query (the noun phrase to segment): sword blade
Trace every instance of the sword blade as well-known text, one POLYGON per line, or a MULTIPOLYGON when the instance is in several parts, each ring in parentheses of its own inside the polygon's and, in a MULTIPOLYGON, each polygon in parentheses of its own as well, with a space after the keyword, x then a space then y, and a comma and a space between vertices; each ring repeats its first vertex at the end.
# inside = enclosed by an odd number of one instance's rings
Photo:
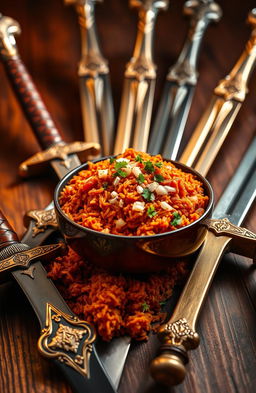
POLYGON ((114 117, 112 97, 109 76, 108 74, 99 74, 95 77, 85 76, 80 76, 80 92, 82 112, 83 117, 84 135, 86 142, 96 142, 100 144, 102 148, 102 155, 108 155, 112 153, 113 146, 114 124, 114 117))
POLYGON ((161 153, 163 157, 175 160, 177 158, 186 122, 194 93, 195 86, 189 85, 178 85, 174 82, 166 81, 162 98, 159 107, 150 138, 148 150, 151 154, 156 154, 161 153))
POLYGON ((180 161, 192 167, 205 176, 208 172, 222 145, 227 136, 234 121, 241 107, 242 103, 234 100, 226 100, 213 95, 211 102, 200 121, 181 156, 180 161))
POLYGON ((256 137, 255 137, 249 147, 232 178, 225 189, 214 210, 213 218, 218 218, 226 216, 234 225, 241 225, 254 201, 256 196, 256 137))
POLYGON ((57 175, 59 179, 63 178, 69 171, 81 165, 81 162, 76 154, 70 154, 68 157, 68 161, 67 159, 68 164, 66 167, 65 162, 65 161, 58 159, 54 159, 50 161, 50 164, 54 170, 57 175))
POLYGON ((130 146, 137 150, 144 151, 146 150, 147 146, 152 110, 155 87, 155 79, 144 79, 140 81, 135 78, 126 78, 125 80, 119 119, 116 142, 114 152, 116 154, 120 153, 130 146))

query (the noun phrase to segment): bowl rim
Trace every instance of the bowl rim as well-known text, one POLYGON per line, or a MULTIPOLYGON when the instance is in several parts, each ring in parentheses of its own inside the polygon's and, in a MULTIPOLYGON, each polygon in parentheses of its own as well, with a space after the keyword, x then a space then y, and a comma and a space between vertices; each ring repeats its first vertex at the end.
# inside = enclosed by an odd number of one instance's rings
MULTIPOLYGON (((158 239, 156 238, 175 235, 192 227, 204 220, 204 219, 209 213, 212 209, 214 204, 214 194, 213 189, 209 181, 202 175, 199 172, 183 163, 174 160, 168 159, 163 158, 164 161, 170 162, 186 172, 194 174, 203 184, 205 190, 207 188, 209 200, 207 207, 203 215, 195 221, 183 227, 175 229, 176 230, 156 234, 152 235, 133 235, 129 236, 125 235, 118 235, 109 233, 105 233, 88 228, 81 225, 70 219, 63 211, 60 206, 58 197, 60 193, 70 179, 88 166, 88 161, 71 170, 60 180, 55 188, 54 193, 54 207, 57 211, 59 215, 71 225, 80 230, 99 236, 116 239, 137 240, 158 239)), ((89 161, 94 163, 116 157, 119 155, 110 155, 89 161)))

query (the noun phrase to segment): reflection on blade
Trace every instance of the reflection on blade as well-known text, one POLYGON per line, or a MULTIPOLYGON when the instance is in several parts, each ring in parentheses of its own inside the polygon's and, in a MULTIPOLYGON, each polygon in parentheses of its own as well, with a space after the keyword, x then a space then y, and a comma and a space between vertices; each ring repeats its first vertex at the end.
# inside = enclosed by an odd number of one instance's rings
POLYGON ((152 135, 150 139, 148 150, 151 154, 156 154, 161 153, 163 157, 175 160, 178 154, 183 132, 187 118, 194 92, 194 86, 188 85, 178 86, 177 84, 168 81, 165 86, 162 98, 152 132, 152 135))
POLYGON ((115 154, 121 153, 123 151, 127 148, 132 146, 135 149, 145 151, 147 146, 148 135, 152 109, 155 86, 155 80, 144 80, 140 81, 132 79, 125 80, 124 92, 123 96, 116 141, 115 148, 115 154))
POLYGON ((112 105, 111 106, 112 100, 108 75, 98 75, 96 78, 85 76, 80 77, 80 92, 82 109, 84 132, 86 141, 93 141, 99 143, 102 148, 102 154, 107 155, 112 153, 113 143, 113 137, 114 117, 112 105))
POLYGON ((255 137, 251 144, 239 165, 239 166, 222 195, 214 211, 213 217, 216 218, 227 216, 234 224, 241 225, 246 215, 256 196, 256 139, 255 137))
POLYGON ((214 97, 210 105, 193 134, 180 159, 180 161, 192 167, 205 176, 208 172, 230 129, 242 104, 236 101, 226 101, 220 98, 214 97))

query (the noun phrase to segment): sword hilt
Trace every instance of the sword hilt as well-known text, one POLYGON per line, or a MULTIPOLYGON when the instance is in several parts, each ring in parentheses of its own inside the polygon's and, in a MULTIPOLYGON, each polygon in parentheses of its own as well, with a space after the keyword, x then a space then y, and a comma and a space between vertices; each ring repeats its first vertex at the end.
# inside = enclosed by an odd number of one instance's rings
POLYGON ((2 250, 7 247, 12 245, 15 244, 19 243, 18 237, 16 233, 4 215, 0 209, 0 250, 2 250))
POLYGON ((25 115, 31 126, 37 138, 39 143, 43 149, 50 147, 54 144, 62 142, 62 139, 58 130, 44 104, 42 99, 33 82, 28 72, 19 55, 15 39, 15 34, 20 33, 20 28, 18 22, 11 18, 3 16, 0 19, 0 56, 6 70, 6 72, 15 92, 16 96, 22 107, 25 115))

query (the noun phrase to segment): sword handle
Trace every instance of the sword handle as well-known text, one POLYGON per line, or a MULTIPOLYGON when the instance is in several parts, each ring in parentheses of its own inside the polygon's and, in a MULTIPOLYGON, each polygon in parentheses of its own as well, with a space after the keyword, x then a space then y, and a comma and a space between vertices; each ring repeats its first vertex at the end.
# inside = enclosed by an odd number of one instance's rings
POLYGON ((55 144, 62 142, 62 139, 50 115, 43 102, 41 97, 34 84, 28 72, 19 55, 16 45, 14 34, 20 32, 19 26, 17 22, 11 18, 7 17, 2 17, 0 20, 0 57, 4 65, 6 72, 15 92, 16 96, 33 131, 42 149, 46 149, 55 144))
POLYGON ((17 235, 8 221, 0 209, 0 251, 1 251, 5 248, 13 244, 15 244, 19 243, 19 240, 17 235))

